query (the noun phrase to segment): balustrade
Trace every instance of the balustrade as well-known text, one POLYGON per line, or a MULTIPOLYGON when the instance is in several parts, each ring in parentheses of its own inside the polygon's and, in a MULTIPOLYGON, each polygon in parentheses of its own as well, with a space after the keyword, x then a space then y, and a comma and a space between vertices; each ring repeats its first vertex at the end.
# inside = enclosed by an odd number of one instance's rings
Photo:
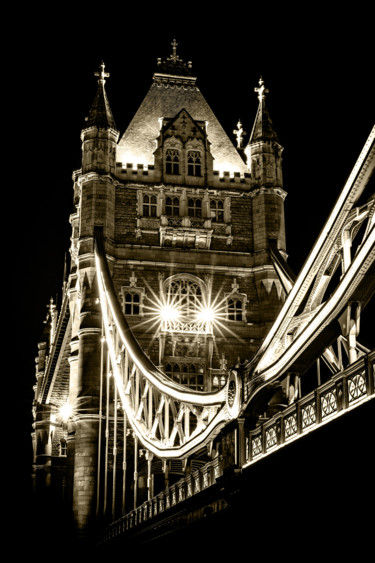
POLYGON ((254 430, 249 432, 246 437, 246 465, 250 464, 288 442, 296 439, 334 418, 338 417, 345 411, 352 408, 367 399, 374 394, 375 364, 375 350, 337 374, 324 384, 270 419, 254 430))
MULTIPOLYGON (((337 374, 333 378, 270 419, 252 431, 246 433, 245 440, 245 459, 244 468, 275 451, 282 446, 305 435, 321 425, 339 416, 344 412, 365 401, 374 395, 375 372, 375 351, 372 351, 342 372, 337 374)), ((223 469, 220 458, 216 458, 199 469, 195 469, 189 474, 113 523, 107 531, 104 540, 130 529, 134 528, 162 514, 214 484, 223 473, 223 469)))

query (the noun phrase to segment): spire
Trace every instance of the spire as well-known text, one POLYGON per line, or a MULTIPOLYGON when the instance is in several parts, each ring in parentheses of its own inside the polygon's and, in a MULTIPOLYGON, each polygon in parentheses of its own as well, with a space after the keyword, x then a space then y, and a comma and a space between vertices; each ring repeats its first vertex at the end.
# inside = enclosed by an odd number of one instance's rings
POLYGON ((105 72, 105 65, 103 61, 100 66, 100 71, 95 73, 95 76, 99 77, 98 82, 98 89, 93 103, 88 117, 86 119, 86 127, 96 126, 102 128, 109 128, 116 129, 116 127, 105 90, 106 79, 111 75, 107 72, 105 72))
POLYGON ((265 100, 269 90, 265 87, 264 82, 262 77, 259 78, 259 87, 255 87, 254 91, 258 93, 259 104, 258 109, 249 142, 249 144, 254 142, 272 140, 278 142, 278 138, 273 128, 273 124, 267 109, 265 100))

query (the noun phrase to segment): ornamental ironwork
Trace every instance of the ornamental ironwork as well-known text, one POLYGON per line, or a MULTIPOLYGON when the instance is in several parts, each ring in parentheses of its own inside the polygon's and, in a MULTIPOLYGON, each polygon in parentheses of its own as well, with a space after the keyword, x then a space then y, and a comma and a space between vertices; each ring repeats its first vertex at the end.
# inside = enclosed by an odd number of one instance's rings
POLYGON ((349 403, 357 400, 366 394, 366 384, 365 373, 364 372, 357 374, 352 378, 348 380, 348 385, 349 403))
POLYGON ((324 418, 331 415, 337 411, 337 399, 335 389, 334 391, 330 391, 321 397, 321 414, 322 418, 324 418))
POLYGON ((302 408, 302 428, 304 429, 309 427, 315 423, 316 421, 316 407, 315 402, 309 404, 302 408))
POLYGON ((290 416, 286 417, 284 421, 284 425, 285 439, 287 439, 297 434, 297 417, 296 413, 295 413, 290 416))
POLYGON ((252 456, 255 457, 258 455, 260 455, 262 452, 262 444, 261 437, 259 436, 257 436, 253 438, 252 443, 252 456))
POLYGON ((266 444, 267 450, 268 450, 277 445, 277 436, 276 427, 274 426, 266 430, 266 444))

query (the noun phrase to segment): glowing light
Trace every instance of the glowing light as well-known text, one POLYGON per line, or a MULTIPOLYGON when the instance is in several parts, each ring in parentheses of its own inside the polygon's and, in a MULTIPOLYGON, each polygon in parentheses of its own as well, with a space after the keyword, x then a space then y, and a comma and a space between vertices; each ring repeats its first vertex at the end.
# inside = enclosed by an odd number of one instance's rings
POLYGON ((63 420, 61 421, 66 422, 72 417, 73 413, 73 409, 72 405, 68 402, 64 403, 59 409, 59 417, 63 420))
POLYGON ((212 323, 215 319, 215 312, 213 308, 207 307, 198 312, 197 319, 201 322, 212 323))
POLYGON ((180 315, 180 313, 178 309, 177 308, 167 304, 166 304, 161 307, 160 312, 160 316, 163 321, 170 321, 177 320, 180 315))

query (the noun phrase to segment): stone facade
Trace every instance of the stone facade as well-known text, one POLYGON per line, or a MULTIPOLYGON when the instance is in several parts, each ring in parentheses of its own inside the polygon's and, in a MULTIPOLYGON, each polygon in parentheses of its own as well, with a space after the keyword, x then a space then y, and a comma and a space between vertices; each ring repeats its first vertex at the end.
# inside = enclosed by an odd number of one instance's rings
MULTIPOLYGON (((102 227, 107 257, 118 299, 135 337, 154 363, 176 381, 202 391, 211 391, 225 384, 229 368, 251 358, 261 343, 284 300, 285 296, 271 259, 270 240, 284 260, 286 255, 281 158, 282 151, 267 111, 263 84, 258 88, 259 106, 252 134, 244 151, 234 147, 199 91, 190 66, 183 63, 175 54, 160 64, 149 92, 123 136, 119 137, 106 94, 104 64, 98 74, 98 91, 82 134, 82 168, 74 173, 74 210, 72 214, 71 265, 63 299, 66 323, 56 324, 40 348, 34 406, 35 480, 37 489, 50 478, 50 468, 65 460, 68 497, 79 530, 85 530, 93 519, 98 505, 108 501, 98 497, 98 445, 103 432, 100 413, 101 317, 97 291, 94 252, 94 228, 102 227), (160 320, 161 307, 172 297, 179 302, 182 321, 160 320), (51 414, 67 401, 75 406, 74 424, 54 420, 51 414), (209 307, 214 310, 214 322, 197 321, 197 310, 209 307), (58 436, 60 449, 51 446, 58 436)), ((140 470, 139 483, 145 480, 140 470)))

